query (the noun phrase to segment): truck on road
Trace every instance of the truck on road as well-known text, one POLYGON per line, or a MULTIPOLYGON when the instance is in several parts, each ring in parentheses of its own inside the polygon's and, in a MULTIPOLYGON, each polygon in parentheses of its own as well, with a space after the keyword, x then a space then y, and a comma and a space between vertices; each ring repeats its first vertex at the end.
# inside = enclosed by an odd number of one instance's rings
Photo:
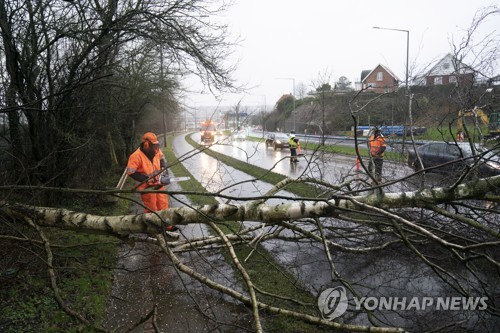
POLYGON ((211 120, 206 120, 208 121, 203 121, 201 124, 201 143, 213 143, 215 140, 215 136, 217 131, 216 124, 211 120))

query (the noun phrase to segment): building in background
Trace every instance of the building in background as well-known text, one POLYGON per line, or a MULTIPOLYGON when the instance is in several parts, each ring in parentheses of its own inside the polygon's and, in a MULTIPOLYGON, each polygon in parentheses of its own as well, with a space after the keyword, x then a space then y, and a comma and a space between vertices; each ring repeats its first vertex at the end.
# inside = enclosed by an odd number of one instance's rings
POLYGON ((400 80, 398 78, 390 69, 383 65, 379 64, 373 70, 369 71, 362 71, 361 82, 359 88, 364 90, 368 92, 383 93, 388 93, 397 91, 399 84, 400 80))

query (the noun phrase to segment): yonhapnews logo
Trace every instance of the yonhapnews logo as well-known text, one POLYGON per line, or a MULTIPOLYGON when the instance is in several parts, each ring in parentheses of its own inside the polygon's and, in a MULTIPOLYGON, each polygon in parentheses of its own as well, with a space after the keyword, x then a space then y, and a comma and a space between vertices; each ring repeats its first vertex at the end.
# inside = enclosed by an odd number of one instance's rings
MULTIPOLYGON (((461 310, 472 311, 483 311, 487 309, 488 305, 488 297, 360 297, 353 297, 353 304, 356 310, 364 309, 369 311, 378 310, 405 311, 412 311, 435 310, 440 311, 444 310, 457 311, 461 310)), ((328 288, 321 293, 318 298, 318 307, 323 318, 328 320, 332 320, 344 314, 347 309, 349 304, 345 287, 339 286, 334 288, 328 288)))
POLYGON ((340 286, 333 288, 329 288, 325 290, 319 295, 318 302, 318 306, 322 316, 325 319, 332 320, 342 315, 347 310, 348 304, 347 296, 345 288, 340 286))

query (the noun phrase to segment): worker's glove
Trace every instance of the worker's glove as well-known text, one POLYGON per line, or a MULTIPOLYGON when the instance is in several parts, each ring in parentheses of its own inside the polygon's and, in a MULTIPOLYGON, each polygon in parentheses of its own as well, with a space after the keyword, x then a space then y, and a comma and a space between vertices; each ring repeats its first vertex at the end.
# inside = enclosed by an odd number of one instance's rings
POLYGON ((161 184, 165 185, 169 185, 171 183, 170 178, 168 175, 162 175, 160 181, 161 184))

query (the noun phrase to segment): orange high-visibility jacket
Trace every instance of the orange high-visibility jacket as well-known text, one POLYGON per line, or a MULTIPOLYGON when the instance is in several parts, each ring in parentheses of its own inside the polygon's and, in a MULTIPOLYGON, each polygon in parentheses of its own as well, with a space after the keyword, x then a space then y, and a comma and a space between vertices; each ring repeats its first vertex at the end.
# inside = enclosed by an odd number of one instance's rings
MULTIPOLYGON (((127 166, 127 174, 130 175, 136 172, 143 174, 149 177, 153 176, 155 172, 159 171, 161 168, 160 160, 165 159, 164 155, 161 150, 158 149, 152 161, 138 148, 137 150, 130 155, 127 166)), ((141 190, 145 189, 147 187, 147 183, 139 185, 138 189, 141 190)), ((158 179, 152 179, 151 182, 155 182, 159 183, 160 174, 155 177, 158 179)))
POLYGON ((376 138, 375 137, 374 135, 371 135, 368 142, 370 149, 370 153, 372 157, 382 157, 384 156, 385 146, 386 148, 385 138, 381 135, 376 138))

